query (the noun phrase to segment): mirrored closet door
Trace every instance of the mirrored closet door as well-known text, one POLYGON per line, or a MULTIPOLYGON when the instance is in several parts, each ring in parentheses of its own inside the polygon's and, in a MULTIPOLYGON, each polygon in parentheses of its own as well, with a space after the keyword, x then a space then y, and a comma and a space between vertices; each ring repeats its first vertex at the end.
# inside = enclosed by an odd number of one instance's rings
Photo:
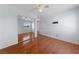
POLYGON ((32 39, 37 37, 37 22, 38 24, 37 19, 29 17, 27 17, 19 16, 18 19, 18 42, 20 42, 32 40, 32 39))

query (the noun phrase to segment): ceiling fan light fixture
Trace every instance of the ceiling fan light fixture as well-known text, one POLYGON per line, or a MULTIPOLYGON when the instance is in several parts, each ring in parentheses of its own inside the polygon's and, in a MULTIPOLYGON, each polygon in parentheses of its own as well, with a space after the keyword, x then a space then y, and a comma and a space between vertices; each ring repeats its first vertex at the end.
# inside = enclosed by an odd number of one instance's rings
POLYGON ((40 13, 43 12, 43 9, 39 8, 38 10, 40 13))
POLYGON ((37 10, 39 11, 37 12, 41 12, 40 13, 44 11, 44 9, 49 8, 49 6, 47 5, 38 5, 37 10))

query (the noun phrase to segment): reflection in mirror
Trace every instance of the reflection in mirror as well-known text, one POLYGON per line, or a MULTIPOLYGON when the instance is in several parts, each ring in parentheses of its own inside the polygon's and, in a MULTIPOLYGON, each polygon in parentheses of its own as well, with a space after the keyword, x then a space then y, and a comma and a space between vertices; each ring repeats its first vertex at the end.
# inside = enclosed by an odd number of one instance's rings
POLYGON ((37 36, 37 25, 38 21, 37 23, 37 18, 28 17, 20 16, 19 15, 18 22, 18 42, 22 42, 26 40, 27 41, 33 38, 36 38, 37 36))

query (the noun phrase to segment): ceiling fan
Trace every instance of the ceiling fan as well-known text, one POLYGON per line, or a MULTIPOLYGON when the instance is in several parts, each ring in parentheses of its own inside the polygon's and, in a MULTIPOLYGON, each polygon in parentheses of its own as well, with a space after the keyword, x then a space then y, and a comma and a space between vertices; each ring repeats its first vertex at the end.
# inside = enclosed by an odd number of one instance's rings
POLYGON ((49 6, 44 4, 42 5, 39 4, 39 5, 34 6, 34 10, 40 12, 41 13, 42 12, 47 8, 49 8, 49 6))

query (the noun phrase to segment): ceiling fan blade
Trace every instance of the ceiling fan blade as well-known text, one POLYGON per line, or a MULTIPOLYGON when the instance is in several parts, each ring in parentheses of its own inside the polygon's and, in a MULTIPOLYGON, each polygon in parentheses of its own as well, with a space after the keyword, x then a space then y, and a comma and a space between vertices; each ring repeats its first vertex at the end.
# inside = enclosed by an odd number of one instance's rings
POLYGON ((49 7, 48 5, 37 5, 33 7, 30 11, 37 11, 42 10, 46 8, 50 8, 49 7))

